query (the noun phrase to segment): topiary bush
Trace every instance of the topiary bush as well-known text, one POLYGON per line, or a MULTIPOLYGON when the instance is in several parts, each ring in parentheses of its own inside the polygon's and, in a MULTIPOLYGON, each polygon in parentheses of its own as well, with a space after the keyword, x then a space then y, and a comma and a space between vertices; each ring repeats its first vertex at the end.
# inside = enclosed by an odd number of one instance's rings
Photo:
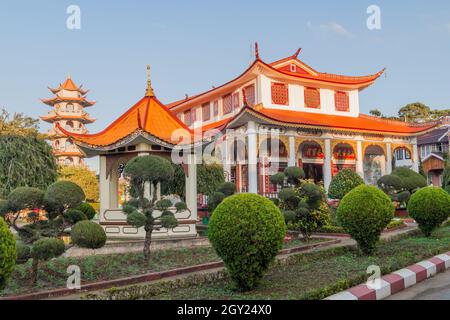
POLYGON ((65 247, 64 243, 61 239, 55 238, 41 238, 33 243, 31 251, 31 256, 33 260, 32 269, 32 282, 35 286, 37 284, 37 280, 39 264, 40 261, 46 261, 59 256, 65 251, 65 247))
POLYGON ((364 180, 355 172, 349 169, 342 170, 332 178, 328 191, 328 197, 331 199, 342 199, 345 195, 358 186, 364 184, 364 180))
POLYGON ((300 181, 301 180, 305 178, 305 174, 303 169, 298 167, 294 167, 296 166, 292 167, 289 167, 285 168, 284 173, 285 177, 286 175, 287 181, 288 183, 294 185, 298 185, 300 181))
POLYGON ((269 180, 271 184, 277 185, 284 186, 284 184, 286 177, 284 173, 278 172, 280 173, 273 174, 275 175, 270 176, 269 180))
POLYGON ((44 192, 40 189, 29 187, 20 187, 14 190, 7 196, 8 206, 9 210, 14 211, 20 211, 25 209, 29 209, 31 210, 35 208, 39 208, 43 205, 44 197, 44 192))
POLYGON ((45 194, 45 198, 48 203, 61 207, 65 209, 70 208, 74 208, 80 205, 85 199, 85 195, 81 187, 74 183, 69 181, 58 181, 49 186, 45 194))
POLYGON ((420 230, 428 237, 430 236, 434 229, 440 226, 450 215, 450 197, 446 191, 441 188, 430 186, 421 189, 415 192, 411 197, 408 203, 407 210, 411 217, 414 218, 419 225, 420 230))
POLYGON ((31 257, 31 247, 21 242, 17 242, 16 245, 16 251, 17 255, 16 262, 18 264, 23 264, 27 262, 31 257))
POLYGON ((14 269, 16 261, 16 245, 14 237, 7 225, 1 217, 0 219, 0 290, 4 290, 3 289, 7 281, 10 277, 14 269))
POLYGON ((86 202, 84 202, 75 208, 76 209, 82 212, 86 216, 88 220, 92 220, 95 216, 96 215, 96 211, 94 207, 90 204, 86 202))
POLYGON ((286 230, 284 218, 281 212, 270 200, 255 194, 239 194, 227 198, 219 205, 213 213, 209 224, 208 237, 217 253, 223 260, 231 278, 240 289, 249 290, 256 286, 282 246, 286 230))
POLYGON ((234 183, 230 182, 225 182, 219 186, 218 191, 219 192, 223 193, 226 197, 233 195, 236 191, 236 186, 234 183))
POLYGON ((380 178, 377 182, 378 187, 383 190, 386 194, 390 195, 402 189, 403 187, 402 179, 398 176, 390 174, 389 175, 385 175, 380 178))
POLYGON ((425 178, 423 176, 416 172, 408 168, 404 167, 399 167, 392 171, 392 175, 399 176, 402 181, 402 189, 407 190, 412 193, 418 189, 422 188, 427 186, 427 182, 425 178))
POLYGON ((102 227, 98 224, 94 222, 90 221, 80 221, 73 226, 71 232, 71 236, 72 242, 76 245, 80 247, 94 249, 100 248, 104 246, 106 242, 107 237, 105 232, 102 227))
POLYGON ((368 255, 374 252, 381 233, 386 227, 392 219, 395 209, 389 197, 379 189, 372 186, 360 185, 348 193, 341 201, 337 210, 337 218, 339 223, 344 229, 357 242, 359 247, 363 253, 368 255))
POLYGON ((75 209, 68 209, 64 214, 64 219, 72 225, 73 225, 80 221, 87 220, 88 220, 85 214, 79 210, 75 209))

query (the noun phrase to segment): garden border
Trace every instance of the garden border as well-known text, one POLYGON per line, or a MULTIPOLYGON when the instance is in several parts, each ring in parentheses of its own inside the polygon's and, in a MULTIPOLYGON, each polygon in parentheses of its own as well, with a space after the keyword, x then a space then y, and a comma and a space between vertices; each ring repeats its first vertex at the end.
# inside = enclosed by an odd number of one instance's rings
POLYGON ((401 291, 431 277, 438 273, 443 272, 450 268, 450 251, 435 256, 381 277, 381 284, 379 289, 372 289, 367 286, 367 284, 361 284, 359 285, 325 298, 325 300, 381 300, 401 291))
MULTIPOLYGON (((61 288, 27 294, 21 295, 15 295, 0 297, 0 300, 35 300, 61 297, 76 294, 85 293, 91 291, 106 289, 113 287, 130 285, 163 279, 175 276, 187 274, 195 272, 209 270, 224 267, 223 261, 219 261, 180 268, 159 272, 148 273, 146 274, 110 280, 94 282, 81 285, 80 289, 75 289, 61 288)), ((316 248, 329 246, 341 243, 341 239, 333 239, 317 243, 309 244, 297 247, 282 249, 278 254, 278 256, 282 256, 305 251, 316 248)))

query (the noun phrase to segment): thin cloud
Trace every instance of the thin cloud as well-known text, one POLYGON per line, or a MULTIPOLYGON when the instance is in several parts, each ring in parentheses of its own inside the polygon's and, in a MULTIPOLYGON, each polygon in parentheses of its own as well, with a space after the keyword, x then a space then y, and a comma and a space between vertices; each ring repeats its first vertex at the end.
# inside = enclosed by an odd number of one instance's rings
POLYGON ((333 34, 340 36, 342 36, 348 38, 354 38, 354 35, 349 31, 342 25, 338 23, 334 22, 330 22, 325 24, 321 24, 317 26, 315 26, 310 22, 307 23, 308 28, 314 31, 318 31, 326 33, 333 34))

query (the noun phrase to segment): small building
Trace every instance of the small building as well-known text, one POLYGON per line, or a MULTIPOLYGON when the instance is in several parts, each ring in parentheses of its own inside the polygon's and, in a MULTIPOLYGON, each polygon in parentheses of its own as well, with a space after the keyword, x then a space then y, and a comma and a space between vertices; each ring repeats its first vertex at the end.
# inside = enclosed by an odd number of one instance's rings
POLYGON ((64 83, 53 89, 49 87, 50 91, 56 96, 52 98, 40 100, 53 108, 47 114, 41 117, 42 120, 52 124, 52 128, 48 132, 54 154, 57 160, 58 164, 79 166, 84 164, 84 155, 69 136, 61 132, 57 127, 60 126, 70 133, 83 134, 87 133, 86 124, 94 123, 95 119, 90 117, 85 108, 95 105, 95 101, 88 101, 86 97, 88 90, 84 90, 81 86, 77 86, 73 81, 69 75, 64 83))
POLYGON ((449 131, 450 127, 447 123, 449 119, 445 118, 442 126, 423 135, 419 136, 417 140, 422 167, 427 177, 428 184, 431 184, 435 186, 442 186, 442 176, 449 150, 449 131))

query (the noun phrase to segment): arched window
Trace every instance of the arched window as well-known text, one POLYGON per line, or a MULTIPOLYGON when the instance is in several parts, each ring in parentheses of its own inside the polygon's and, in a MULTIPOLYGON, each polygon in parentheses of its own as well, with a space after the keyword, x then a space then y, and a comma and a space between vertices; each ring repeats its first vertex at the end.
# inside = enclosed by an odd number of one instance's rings
POLYGON ((72 140, 71 139, 67 139, 65 143, 65 148, 66 150, 70 148, 73 144, 72 140))
POLYGON ((74 127, 74 125, 72 121, 67 121, 65 125, 65 129, 68 130, 72 130, 74 127))
POLYGON ((65 165, 69 165, 73 164, 73 158, 69 157, 65 159, 64 162, 65 165))

